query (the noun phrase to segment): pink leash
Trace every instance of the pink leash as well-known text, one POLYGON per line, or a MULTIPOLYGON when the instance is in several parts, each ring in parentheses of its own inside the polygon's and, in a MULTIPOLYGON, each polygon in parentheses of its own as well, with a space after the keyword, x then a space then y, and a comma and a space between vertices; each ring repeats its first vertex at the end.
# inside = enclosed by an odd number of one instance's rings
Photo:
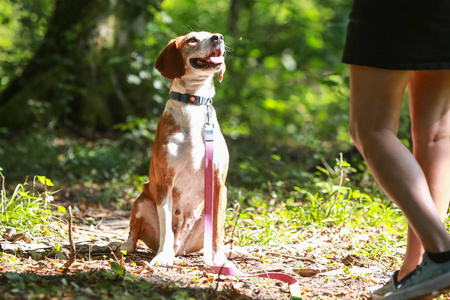
POLYGON ((204 222, 204 258, 206 263, 212 270, 218 274, 243 277, 258 277, 276 279, 288 283, 290 288, 291 299, 297 300, 302 299, 298 281, 292 276, 283 273, 269 272, 254 274, 247 274, 233 268, 222 266, 216 266, 212 265, 212 259, 213 215, 213 193, 214 189, 213 170, 213 143, 214 137, 213 130, 213 126, 210 122, 211 107, 208 105, 208 120, 205 126, 205 189, 204 222))

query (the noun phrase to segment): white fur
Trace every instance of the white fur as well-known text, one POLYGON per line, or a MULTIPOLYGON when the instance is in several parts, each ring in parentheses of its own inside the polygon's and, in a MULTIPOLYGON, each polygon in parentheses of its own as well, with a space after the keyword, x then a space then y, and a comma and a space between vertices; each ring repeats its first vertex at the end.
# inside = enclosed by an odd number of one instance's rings
POLYGON ((184 94, 188 94, 199 95, 203 97, 213 98, 215 94, 215 90, 213 86, 213 74, 202 74, 198 75, 194 73, 184 75, 182 78, 177 78, 172 81, 171 91, 178 92, 184 94), (211 82, 207 84, 204 82, 211 82))
POLYGON ((164 199, 164 201, 157 208, 159 222, 160 228, 160 242, 159 249, 157 254, 150 263, 150 265, 173 265, 173 261, 175 256, 173 247, 174 243, 174 234, 172 230, 172 198, 169 196, 164 199))

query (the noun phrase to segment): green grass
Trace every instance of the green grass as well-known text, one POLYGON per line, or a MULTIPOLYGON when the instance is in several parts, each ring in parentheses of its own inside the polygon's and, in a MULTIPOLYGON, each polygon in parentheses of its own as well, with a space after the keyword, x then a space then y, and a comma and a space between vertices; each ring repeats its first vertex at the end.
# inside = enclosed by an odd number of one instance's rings
POLYGON ((31 273, 16 273, 8 272, 0 275, 0 293, 3 295, 1 299, 47 299, 48 295, 55 299, 139 299, 143 298, 148 299, 195 299, 190 297, 188 291, 184 291, 180 289, 168 290, 163 293, 156 289, 152 283, 139 279, 135 276, 127 272, 121 275, 104 270, 98 270, 87 272, 80 272, 75 275, 45 276, 41 276, 31 273))
POLYGON ((299 230, 304 227, 323 228, 334 226, 346 226, 351 229, 365 226, 372 227, 384 228, 395 234, 403 230, 405 221, 402 215, 397 208, 369 198, 365 201, 357 201, 361 199, 352 199, 330 204, 331 201, 325 201, 317 194, 312 201, 306 201, 300 204, 295 204, 290 201, 280 203, 274 208, 268 208, 266 202, 252 199, 252 203, 257 207, 247 207, 240 212, 237 221, 237 230, 240 234, 242 238, 241 242, 245 244, 260 243, 265 245, 270 241, 278 241, 282 244, 296 242, 291 238, 299 230), (246 235, 246 231, 255 233, 246 235), (293 234, 285 234, 293 231, 293 234))
POLYGON ((377 193, 376 198, 360 191, 347 177, 357 171, 341 158, 336 161, 336 168, 327 170, 319 167, 319 172, 301 187, 295 185, 290 187, 284 182, 280 181, 272 184, 270 193, 259 190, 248 192, 235 187, 230 189, 230 199, 235 199, 234 207, 228 210, 228 225, 234 227, 233 234, 238 236, 238 243, 242 245, 251 245, 276 246, 299 243, 305 240, 304 234, 313 229, 318 229, 324 232, 336 233, 345 229, 350 239, 354 239, 353 251, 359 255, 371 258, 391 254, 390 248, 405 244, 406 220, 399 209, 389 201, 382 200, 377 193), (359 242, 358 236, 364 230, 372 232, 376 228, 378 232, 370 237, 368 242, 359 242))
POLYGON ((53 199, 54 192, 49 192, 48 187, 53 185, 52 181, 44 176, 35 176, 30 187, 27 182, 16 186, 11 195, 8 195, 5 186, 5 178, 0 167, 1 186, 0 217, 0 226, 5 227, 12 227, 19 231, 46 233, 50 232, 46 227, 52 222, 57 222, 57 219, 54 217, 50 208, 50 203, 53 199))

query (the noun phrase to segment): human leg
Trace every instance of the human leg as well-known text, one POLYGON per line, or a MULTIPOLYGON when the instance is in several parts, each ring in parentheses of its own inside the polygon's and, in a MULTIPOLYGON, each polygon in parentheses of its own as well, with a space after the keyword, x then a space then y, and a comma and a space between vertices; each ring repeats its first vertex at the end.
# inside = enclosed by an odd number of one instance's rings
MULTIPOLYGON (((410 112, 412 124, 413 153, 416 159, 423 171, 427 180, 431 195, 436 207, 441 221, 444 219, 447 213, 450 199, 450 71, 417 71, 412 74, 409 84, 409 90, 410 112)), ((420 264, 424 250, 420 241, 409 225, 408 232, 407 248, 403 265, 399 273, 398 278, 400 279, 413 270, 420 264)))
POLYGON ((441 222, 432 198, 425 175, 420 166, 412 154, 401 142, 396 135, 403 94, 412 74, 410 71, 395 71, 350 65, 351 102, 350 121, 350 133, 356 145, 362 154, 367 164, 375 178, 386 193, 401 209, 419 237, 427 252, 442 252, 450 249, 450 237, 446 229, 441 222))
POLYGON ((444 70, 440 71, 417 71, 413 73, 409 84, 410 104, 410 110, 412 122, 413 153, 425 174, 431 194, 435 203, 439 216, 443 220, 447 214, 450 198, 450 70, 444 70))

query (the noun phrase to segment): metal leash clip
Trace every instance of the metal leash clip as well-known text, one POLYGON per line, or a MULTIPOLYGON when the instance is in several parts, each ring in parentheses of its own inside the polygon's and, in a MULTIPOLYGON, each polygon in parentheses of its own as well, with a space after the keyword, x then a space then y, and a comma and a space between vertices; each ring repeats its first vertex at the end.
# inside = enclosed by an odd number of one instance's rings
POLYGON ((213 106, 209 105, 207 107, 207 120, 204 126, 204 131, 205 141, 213 141, 214 139, 214 127, 212 123, 211 124, 212 107, 213 106))

